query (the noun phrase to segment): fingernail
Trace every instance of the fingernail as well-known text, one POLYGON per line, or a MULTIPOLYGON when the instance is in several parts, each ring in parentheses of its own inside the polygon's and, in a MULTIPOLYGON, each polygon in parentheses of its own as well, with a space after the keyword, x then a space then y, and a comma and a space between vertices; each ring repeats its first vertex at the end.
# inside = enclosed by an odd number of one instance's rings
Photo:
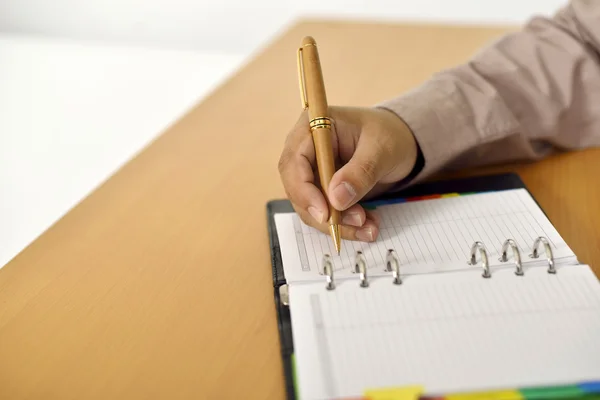
POLYGON ((332 193, 334 197, 337 201, 341 208, 346 208, 354 199, 356 195, 356 191, 351 185, 346 182, 343 182, 334 189, 332 193))
POLYGON ((362 241, 370 242, 374 240, 372 228, 365 228, 357 231, 356 232, 356 238, 362 241))
POLYGON ((315 207, 312 206, 308 208, 309 215, 310 214, 317 222, 322 223, 323 221, 323 214, 320 210, 315 207))
POLYGON ((344 216, 342 220, 342 223, 346 225, 354 226, 358 227, 362 226, 363 221, 362 220, 361 215, 357 213, 349 213, 344 216))

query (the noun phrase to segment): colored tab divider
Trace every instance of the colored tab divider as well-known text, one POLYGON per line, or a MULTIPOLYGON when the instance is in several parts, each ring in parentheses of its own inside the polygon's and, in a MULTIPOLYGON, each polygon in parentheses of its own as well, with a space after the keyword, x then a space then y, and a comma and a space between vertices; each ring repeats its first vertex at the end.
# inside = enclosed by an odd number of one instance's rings
POLYGON ((416 385, 414 386, 406 386, 398 388, 371 389, 364 392, 364 399, 373 400, 419 400, 423 392, 424 388, 421 386, 416 385))
POLYGON ((502 391, 497 391, 473 393, 455 394, 449 395, 444 397, 444 400, 484 400, 482 399, 491 400, 524 400, 524 398, 520 392, 516 390, 500 390, 502 391))
POLYGON ((600 394, 600 381, 592 381, 588 382, 582 383, 578 385, 583 391, 587 393, 600 394))
POLYGON ((377 208, 379 206, 396 204, 410 202, 414 202, 418 201, 435 199, 456 197, 469 195, 476 194, 476 192, 471 192, 467 193, 454 193, 436 194, 419 196, 407 197, 402 197, 383 199, 360 202, 361 205, 366 209, 372 210, 377 208))
POLYGON ((542 387, 531 387, 512 390, 496 391, 490 392, 474 393, 456 394, 444 396, 444 400, 535 400, 589 400, 596 399, 600 400, 600 382, 587 382, 579 384, 542 387))
POLYGON ((522 392, 524 398, 528 400, 540 400, 569 399, 578 399, 582 397, 585 393, 576 385, 569 385, 571 386, 553 387, 531 388, 527 388, 521 389, 521 394, 522 392))
POLYGON ((294 393, 295 398, 300 398, 299 394, 299 390, 297 372, 297 366, 296 362, 295 353, 291 353, 290 360, 291 364, 291 368, 292 382, 294 393))
POLYGON ((577 384, 543 387, 520 388, 520 392, 525 400, 557 400, 586 399, 584 400, 600 399, 600 381, 591 381, 577 384))
POLYGON ((406 386, 394 388, 370 389, 364 392, 363 396, 353 400, 600 400, 600 381, 591 381, 578 384, 543 387, 530 387, 526 388, 479 392, 470 392, 439 395, 432 396, 424 394, 425 390, 422 386, 406 386))

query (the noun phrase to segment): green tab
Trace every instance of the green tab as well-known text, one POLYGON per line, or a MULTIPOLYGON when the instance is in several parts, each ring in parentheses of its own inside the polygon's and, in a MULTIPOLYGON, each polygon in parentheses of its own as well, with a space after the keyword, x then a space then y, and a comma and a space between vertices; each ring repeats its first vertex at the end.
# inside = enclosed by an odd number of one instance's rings
POLYGON ((299 400, 298 386, 297 375, 296 366, 295 353, 292 353, 290 357, 291 359, 292 379, 294 390, 295 398, 299 400))
POLYGON ((520 391, 526 400, 557 400, 580 399, 587 399, 585 392, 575 385, 571 385, 567 386, 545 387, 520 389, 520 391))

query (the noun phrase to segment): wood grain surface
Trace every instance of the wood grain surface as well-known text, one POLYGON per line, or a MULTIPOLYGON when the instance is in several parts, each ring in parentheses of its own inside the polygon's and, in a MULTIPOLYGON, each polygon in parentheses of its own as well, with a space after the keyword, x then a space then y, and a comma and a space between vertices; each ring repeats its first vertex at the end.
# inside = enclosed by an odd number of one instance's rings
MULTIPOLYGON (((256 54, 252 60, 41 236, 0 271, 0 399, 283 399, 284 389, 271 275, 265 204, 269 199, 285 197, 276 166, 286 134, 301 113, 296 68, 296 50, 303 36, 312 35, 318 41, 329 104, 344 105, 371 105, 414 87, 438 70, 464 61, 480 47, 508 30, 499 28, 369 24, 347 22, 301 21, 256 54)), ((568 243, 583 260, 600 268, 600 151, 593 150, 558 156, 536 164, 495 168, 517 170, 568 243)))

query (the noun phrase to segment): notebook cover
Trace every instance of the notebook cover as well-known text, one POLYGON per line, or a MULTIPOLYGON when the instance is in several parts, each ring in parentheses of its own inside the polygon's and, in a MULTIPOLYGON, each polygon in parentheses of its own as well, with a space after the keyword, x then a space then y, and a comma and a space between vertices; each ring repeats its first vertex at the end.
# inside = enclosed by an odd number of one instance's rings
MULTIPOLYGON (((282 303, 278 288, 286 283, 274 217, 278 213, 288 213, 294 211, 289 200, 280 199, 267 202, 267 218, 273 280, 275 305, 277 313, 281 355, 283 361, 287 398, 291 400, 296 400, 294 381, 294 356, 291 320, 289 308, 282 303)), ((404 197, 424 196, 437 194, 454 193, 484 192, 526 188, 524 183, 516 173, 503 174, 471 177, 458 179, 426 182, 412 186, 399 192, 385 194, 370 201, 377 200, 404 197)))

